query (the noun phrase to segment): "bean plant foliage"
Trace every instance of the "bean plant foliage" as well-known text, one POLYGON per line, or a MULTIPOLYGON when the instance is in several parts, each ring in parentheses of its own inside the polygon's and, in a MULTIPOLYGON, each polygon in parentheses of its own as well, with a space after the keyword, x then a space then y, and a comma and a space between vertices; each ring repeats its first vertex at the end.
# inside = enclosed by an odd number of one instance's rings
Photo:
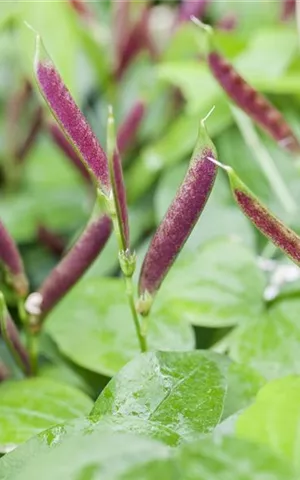
POLYGON ((189 0, 169 2, 60 0, 56 2, 1 2, 0 20, 0 480, 58 479, 65 480, 126 480, 297 480, 300 475, 300 270, 299 202, 300 198, 300 77, 296 1, 245 2, 189 0))

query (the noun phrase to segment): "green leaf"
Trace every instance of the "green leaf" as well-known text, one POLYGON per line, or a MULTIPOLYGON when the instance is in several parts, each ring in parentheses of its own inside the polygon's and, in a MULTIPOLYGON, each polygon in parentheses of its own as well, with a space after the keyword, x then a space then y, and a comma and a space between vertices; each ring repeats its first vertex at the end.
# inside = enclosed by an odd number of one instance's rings
POLYGON ((254 444, 231 437, 226 437, 215 440, 205 439, 189 444, 183 444, 175 458, 176 458, 183 476, 174 478, 181 478, 185 480, 296 480, 297 476, 291 467, 280 458, 278 458, 270 451, 254 444))
MULTIPOLYGON (((122 279, 110 278, 89 278, 83 280, 67 295, 50 315, 46 325, 47 330, 58 345, 60 350, 77 364, 96 372, 111 376, 139 352, 139 347, 125 292, 125 286, 122 279)), ((149 319, 148 336, 150 349, 187 350, 194 348, 194 334, 190 326, 179 319, 178 315, 171 315, 163 305, 158 304, 149 319)))
MULTIPOLYGON (((69 424, 57 426, 39 435, 11 454, 0 460, 0 479, 25 480, 36 478, 42 478, 46 480, 58 479, 73 480, 87 480, 92 478, 96 480, 113 480, 128 478, 132 480, 157 478, 151 475, 147 477, 147 471, 151 471, 153 462, 169 464, 170 449, 166 445, 144 437, 130 434, 118 433, 104 425, 94 424, 87 420, 80 419, 69 424), (142 476, 133 475, 134 471, 142 467, 142 476)), ((155 463, 154 469, 158 468, 155 463)))
POLYGON ((100 423, 92 425, 88 420, 78 420, 66 425, 57 426, 39 435, 0 460, 0 480, 30 480, 34 478, 76 480, 176 480, 294 480, 298 478, 289 465, 266 449, 246 441, 228 437, 216 441, 208 438, 183 445, 176 449, 171 449, 159 442, 140 436, 110 430, 100 423))
POLYGON ((196 351, 187 353, 165 352, 148 353, 139 356, 123 368, 107 385, 96 402, 90 416, 99 419, 106 415, 137 417, 165 426, 185 437, 191 436, 197 433, 207 433, 217 425, 222 415, 224 399, 226 391, 226 383, 217 361, 208 357, 204 352, 196 351))
POLYGON ((263 315, 254 316, 251 320, 239 326, 233 336, 230 347, 230 356, 236 361, 247 364, 258 371, 265 377, 269 379, 294 373, 300 373, 300 326, 299 322, 300 300, 296 298, 276 303, 263 315))
POLYGON ((222 420, 226 419, 232 415, 248 406, 253 402, 259 389, 260 389, 266 381, 256 371, 245 365, 232 362, 229 366, 227 372, 227 381, 228 385, 222 420))
POLYGON ((264 444, 272 448, 277 454, 282 455, 291 461, 298 469, 300 465, 299 453, 300 445, 300 376, 290 376, 274 380, 261 389, 257 397, 256 402, 241 415, 237 421, 236 428, 238 436, 259 443, 264 444))
POLYGON ((41 378, 33 378, 20 381, 12 381, 1 384, 0 389, 0 451, 5 452, 11 450, 17 445, 24 442, 31 437, 45 429, 64 421, 75 418, 88 412, 93 402, 84 394, 79 390, 65 385, 41 378))
POLYGON ((184 255, 176 262, 167 277, 160 293, 161 298, 167 306, 171 316, 173 311, 183 319, 195 325, 211 327, 224 327, 246 322, 262 314, 264 305, 263 300, 263 294, 266 282, 263 274, 258 267, 255 256, 240 243, 229 239, 218 239, 206 245, 197 252, 184 255))
MULTIPOLYGON (((247 246, 254 247, 255 243, 255 235, 254 230, 249 222, 237 208, 232 199, 232 196, 228 188, 228 183, 222 174, 224 172, 220 172, 217 178, 212 192, 208 202, 202 214, 186 244, 185 249, 189 248, 193 251, 199 246, 215 237, 226 236, 231 236, 241 239, 247 246)), ((172 169, 168 169, 166 173, 160 181, 155 196, 155 211, 158 223, 162 220, 172 199, 184 176, 186 168, 186 165, 180 165, 172 169)), ((229 134, 228 128, 225 133, 217 138, 223 138, 229 134)), ((217 149, 219 144, 217 141, 217 149)))
POLYGON ((96 423, 95 428, 106 428, 113 431, 128 433, 132 433, 158 440, 172 447, 177 446, 180 442, 182 440, 179 434, 167 426, 162 424, 162 423, 139 417, 124 416, 116 415, 106 415, 99 420, 94 418, 90 418, 92 424, 96 423))
POLYGON ((288 26, 283 26, 280 28, 276 27, 260 30, 252 37, 248 48, 238 58, 234 64, 245 77, 248 80, 260 89, 261 87, 260 81, 262 80, 268 92, 268 86, 266 80, 278 79, 287 69, 297 51, 297 32, 288 26), (276 42, 277 48, 274 50, 274 42, 276 42), (264 61, 268 57, 268 62, 264 61))

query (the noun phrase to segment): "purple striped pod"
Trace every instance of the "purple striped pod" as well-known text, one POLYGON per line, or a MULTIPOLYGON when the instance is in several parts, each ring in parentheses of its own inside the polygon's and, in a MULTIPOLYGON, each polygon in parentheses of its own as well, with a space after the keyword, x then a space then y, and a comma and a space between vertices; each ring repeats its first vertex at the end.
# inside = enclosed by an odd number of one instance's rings
POLYGON ((295 16, 296 10, 296 0, 283 0, 282 4, 281 19, 284 21, 286 21, 295 16))
POLYGON ((54 116, 68 139, 71 143, 95 182, 105 195, 109 195, 110 189, 108 166, 106 155, 87 121, 75 102, 56 68, 45 49, 40 36, 36 34, 36 52, 34 65, 37 84, 51 112, 54 116))
POLYGON ((196 24, 207 31, 210 38, 210 49, 207 59, 209 67, 213 75, 230 99, 246 113, 283 148, 291 152, 296 153, 300 153, 300 143, 289 125, 281 113, 260 93, 247 83, 247 82, 223 56, 214 48, 213 41, 213 30, 208 26, 203 24, 193 17, 192 19, 196 24))
POLYGON ((149 34, 149 21, 151 9, 148 5, 145 5, 141 12, 140 16, 135 23, 130 29, 124 39, 121 46, 122 47, 119 53, 119 61, 115 73, 117 79, 121 78, 128 67, 136 57, 142 50, 147 50, 153 58, 156 53, 152 40, 149 34))
MULTIPOLYGON (((50 273, 41 286, 38 291, 29 296, 25 306, 28 313, 43 320, 46 316, 76 283, 90 266, 97 257, 104 247, 111 233, 111 221, 109 217, 105 216, 100 217, 98 216, 90 221, 82 234, 71 249, 59 263, 50 273)), ((38 322, 37 329, 40 327, 40 322, 38 322)))
POLYGON ((215 50, 208 54, 208 63, 211 71, 218 82, 232 100, 259 125, 282 147, 292 152, 300 152, 300 144, 294 133, 280 112, 261 94, 253 88, 240 76, 229 62, 225 60, 223 56, 215 50))
POLYGON ((0 325, 1 335, 4 341, 11 353, 16 362, 23 372, 27 375, 31 374, 31 369, 29 356, 27 351, 22 342, 17 328, 7 309, 4 297, 0 291, 0 325))
POLYGON ((129 148, 134 141, 139 127, 144 117, 145 113, 145 102, 139 99, 133 106, 130 110, 124 121, 120 126, 117 133, 117 140, 118 148, 121 154, 129 148))
POLYGON ((201 123, 198 140, 195 148, 185 177, 179 189, 164 218, 158 228, 151 242, 143 263, 139 280, 139 292, 140 298, 138 304, 138 309, 141 313, 146 315, 150 309, 153 298, 190 234, 205 206, 208 199, 214 183, 217 171, 217 166, 208 158, 217 158, 217 154, 214 146, 207 133, 203 120, 201 123))
POLYGON ((66 243, 64 239, 60 235, 53 231, 43 224, 39 224, 37 228, 37 240, 49 251, 55 255, 60 257, 63 253, 65 249, 66 243))
POLYGON ((120 250, 126 252, 129 248, 129 229, 127 205, 126 193, 123 175, 122 164, 118 148, 115 131, 115 125, 112 106, 109 107, 107 130, 107 152, 110 175, 110 181, 112 186, 114 206, 115 212, 112 212, 117 218, 118 227, 117 227, 120 238, 120 250))
POLYGON ((14 289, 18 296, 23 297, 27 296, 28 290, 28 281, 24 269, 23 262, 16 244, 6 229, 2 222, 0 222, 0 262, 2 263, 7 275, 7 279, 14 289))
POLYGON ((218 165, 225 169, 228 175, 233 195, 238 205, 242 211, 259 231, 272 242, 298 265, 300 265, 300 238, 294 231, 289 228, 280 220, 270 212, 241 180, 231 167, 220 164, 218 165))

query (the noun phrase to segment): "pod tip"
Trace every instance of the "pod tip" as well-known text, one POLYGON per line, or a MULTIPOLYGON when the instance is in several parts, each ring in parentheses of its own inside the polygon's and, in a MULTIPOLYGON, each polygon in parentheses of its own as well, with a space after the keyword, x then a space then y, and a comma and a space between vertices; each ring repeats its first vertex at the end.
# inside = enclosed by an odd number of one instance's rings
POLYGON ((214 158, 209 156, 208 155, 207 159, 216 165, 224 170, 230 174, 231 173, 233 173, 233 168, 228 165, 226 165, 220 162, 214 158))
POLYGON ((201 119, 201 126, 204 127, 205 127, 205 123, 214 111, 215 109, 215 105, 214 105, 203 119, 201 119))
POLYGON ((203 22, 193 15, 192 16, 191 14, 190 19, 194 24, 202 29, 207 33, 212 34, 213 32, 213 30, 211 26, 207 24, 203 23, 203 22))

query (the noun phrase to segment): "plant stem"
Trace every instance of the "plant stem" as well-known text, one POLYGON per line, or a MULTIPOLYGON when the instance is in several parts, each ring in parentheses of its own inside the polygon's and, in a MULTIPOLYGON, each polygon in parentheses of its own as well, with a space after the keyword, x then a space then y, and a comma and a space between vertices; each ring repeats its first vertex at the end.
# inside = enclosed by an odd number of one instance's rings
POLYGON ((142 334, 140 322, 138 316, 135 305, 133 293, 133 286, 132 277, 126 276, 125 277, 126 291, 130 308, 136 331, 141 351, 142 352, 146 352, 147 350, 147 346, 146 337, 142 334))
POLYGON ((30 326, 30 320, 29 316, 26 311, 24 305, 23 300, 20 299, 18 303, 18 308, 19 316, 24 326, 26 336, 26 340, 27 348, 29 356, 30 366, 31 375, 36 375, 38 368, 38 339, 37 334, 33 332, 30 326))
MULTIPOLYGON (((134 270, 130 274, 126 274, 123 269, 124 267, 120 260, 120 265, 125 278, 126 292, 136 332, 140 347, 141 352, 147 352, 147 344, 145 335, 142 332, 141 326, 135 304, 132 278, 134 270)), ((120 230, 118 218, 113 208, 110 208, 110 215, 112 220, 113 226, 114 231, 117 239, 119 251, 119 260, 120 258, 120 254, 125 254, 124 250, 125 246, 123 240, 120 230)))

